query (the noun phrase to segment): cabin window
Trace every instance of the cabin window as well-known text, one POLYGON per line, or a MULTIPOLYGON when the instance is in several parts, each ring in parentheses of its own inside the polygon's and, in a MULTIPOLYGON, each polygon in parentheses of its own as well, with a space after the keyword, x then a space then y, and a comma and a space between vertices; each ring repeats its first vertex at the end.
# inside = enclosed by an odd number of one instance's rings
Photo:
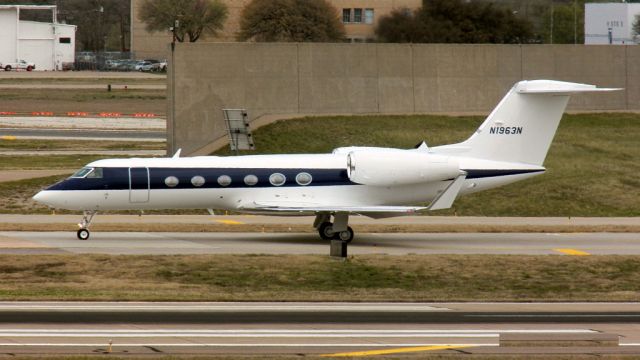
POLYGON ((177 177, 173 176, 170 176, 166 178, 164 182, 165 182, 166 186, 171 187, 171 188, 175 187, 179 184, 179 180, 177 177))
POLYGON ((312 177, 309 173, 303 172, 301 173, 299 173, 296 177, 296 182, 300 185, 304 186, 309 185, 312 181, 312 177))
POLYGON ((230 185, 232 181, 231 177, 230 177, 227 175, 222 175, 218 177, 217 181, 219 185, 225 187, 230 185))
POLYGON ((103 178, 103 169, 101 168, 95 168, 85 177, 88 178, 103 178))
POLYGON ((196 187, 200 187, 204 185, 205 181, 204 177, 200 176, 193 176, 191 180, 192 185, 196 187))
POLYGON ((244 183, 247 185, 252 186, 257 184, 258 183, 258 179, 257 176, 251 174, 244 177, 244 183))
POLYGON ((269 177, 269 181, 272 185, 276 186, 280 186, 284 184, 286 181, 286 176, 280 173, 274 173, 269 177))
POLYGON ((87 175, 94 169, 90 167, 86 167, 79 170, 72 175, 70 176, 73 178, 83 178, 87 176, 87 175))

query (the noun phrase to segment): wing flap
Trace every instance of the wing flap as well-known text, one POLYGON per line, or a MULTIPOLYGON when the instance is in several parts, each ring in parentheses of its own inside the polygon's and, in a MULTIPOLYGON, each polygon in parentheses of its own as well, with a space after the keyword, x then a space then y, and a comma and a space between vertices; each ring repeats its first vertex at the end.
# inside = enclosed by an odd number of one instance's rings
POLYGON ((388 217, 389 215, 396 216, 410 215, 426 209, 426 207, 414 206, 331 206, 308 204, 300 204, 296 205, 287 203, 267 202, 262 203, 254 202, 253 204, 241 206, 240 210, 253 211, 296 213, 314 213, 331 212, 329 213, 340 212, 355 213, 375 217, 388 217))

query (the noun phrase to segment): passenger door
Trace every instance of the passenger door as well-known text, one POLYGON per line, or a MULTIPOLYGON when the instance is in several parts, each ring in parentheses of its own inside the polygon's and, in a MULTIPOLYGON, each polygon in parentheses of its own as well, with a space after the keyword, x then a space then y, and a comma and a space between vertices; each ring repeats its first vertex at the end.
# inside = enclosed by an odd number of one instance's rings
POLYGON ((149 201, 150 187, 150 182, 149 171, 147 167, 133 167, 129 169, 129 199, 130 203, 145 203, 149 201))

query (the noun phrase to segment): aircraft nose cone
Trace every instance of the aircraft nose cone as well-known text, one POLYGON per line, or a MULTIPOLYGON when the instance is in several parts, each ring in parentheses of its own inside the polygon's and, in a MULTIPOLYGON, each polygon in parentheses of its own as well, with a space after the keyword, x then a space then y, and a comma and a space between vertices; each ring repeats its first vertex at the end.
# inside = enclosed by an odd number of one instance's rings
POLYGON ((44 204, 49 205, 49 203, 47 200, 48 196, 49 197, 46 190, 45 190, 38 192, 34 197, 33 195, 33 200, 35 200, 37 202, 44 204))

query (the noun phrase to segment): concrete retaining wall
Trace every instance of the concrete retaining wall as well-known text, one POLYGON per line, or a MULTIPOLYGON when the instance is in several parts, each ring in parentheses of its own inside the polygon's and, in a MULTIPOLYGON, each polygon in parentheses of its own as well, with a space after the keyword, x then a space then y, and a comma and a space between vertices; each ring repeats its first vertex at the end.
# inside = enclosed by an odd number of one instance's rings
MULTIPOLYGON (((527 45, 371 44, 266 44, 244 43, 179 43, 175 53, 175 121, 171 120, 172 102, 169 93, 168 152, 182 147, 184 154, 202 154, 211 152, 225 143, 226 135, 221 108, 247 108, 254 127, 282 118, 327 114, 488 113, 514 83, 522 79, 551 79, 581 82, 627 89, 616 93, 578 96, 572 99, 568 110, 579 111, 640 110, 640 53, 639 46, 527 45)), ((170 94, 173 75, 168 76, 170 94)))

